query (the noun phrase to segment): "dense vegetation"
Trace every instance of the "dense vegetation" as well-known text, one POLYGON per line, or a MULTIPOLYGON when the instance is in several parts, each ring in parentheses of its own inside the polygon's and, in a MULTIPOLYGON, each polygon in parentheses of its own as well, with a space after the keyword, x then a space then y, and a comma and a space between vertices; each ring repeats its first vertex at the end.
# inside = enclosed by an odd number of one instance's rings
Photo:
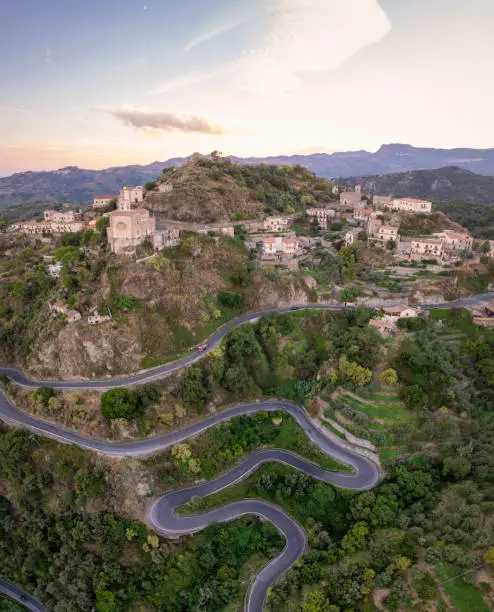
POLYGON ((358 183, 362 185, 362 189, 364 193, 392 195, 396 197, 415 197, 427 199, 433 201, 442 201, 460 198, 474 204, 494 204, 494 177, 479 175, 463 169, 453 166, 431 170, 418 170, 407 172, 344 179, 340 179, 341 183, 353 186, 358 183))
POLYGON ((474 237, 494 240, 494 208, 494 197, 488 205, 476 204, 464 199, 458 199, 435 203, 435 208, 447 214, 449 218, 469 230, 474 237))
POLYGON ((147 206, 154 211, 179 220, 205 223, 222 220, 240 221, 255 218, 263 212, 269 214, 278 213, 293 214, 316 202, 324 203, 331 202, 335 197, 332 192, 332 184, 325 179, 320 178, 301 166, 247 165, 234 163, 227 159, 215 155, 210 158, 194 156, 179 168, 165 168, 159 181, 173 186, 173 191, 164 195, 150 193, 147 198, 147 206))
MULTIPOLYGON (((398 346, 382 345, 366 325, 370 312, 357 312, 274 315, 234 330, 222 348, 188 370, 175 393, 187 410, 200 415, 213 394, 224 388, 233 398, 270 391, 305 402, 310 410, 314 394, 331 399, 334 390, 341 385, 369 398, 379 381, 397 388, 411 419, 401 433, 405 452, 385 458, 388 478, 374 491, 357 494, 318 483, 283 466, 267 465, 244 482, 207 500, 195 500, 193 510, 245 496, 263 497, 283 506, 306 526, 311 550, 275 587, 268 602, 271 610, 323 612, 353 609, 372 610, 371 598, 380 592, 386 610, 421 610, 435 604, 436 609, 487 610, 493 606, 488 586, 476 588, 475 573, 488 578, 494 555, 492 520, 494 457, 494 331, 478 329, 464 311, 434 311, 430 321, 408 325, 413 332, 398 346)), ((180 487, 199 478, 210 478, 237 462, 242 454, 264 445, 291 448, 309 457, 313 450, 302 442, 303 434, 286 415, 260 415, 235 419, 146 462, 124 462, 117 486, 113 469, 96 456, 4 428, 0 433, 0 469, 3 497, 0 506, 0 559, 3 574, 34 592, 54 610, 135 610, 139 603, 155 610, 217 612, 231 603, 240 604, 251 572, 281 548, 281 542, 270 527, 249 519, 214 528, 178 544, 161 541, 134 520, 113 513, 123 497, 132 499, 136 480, 156 487, 155 495, 168 487, 180 487)), ((148 386, 139 389, 140 403, 153 402, 163 390, 148 386)), ((51 402, 48 390, 39 401, 51 402)))

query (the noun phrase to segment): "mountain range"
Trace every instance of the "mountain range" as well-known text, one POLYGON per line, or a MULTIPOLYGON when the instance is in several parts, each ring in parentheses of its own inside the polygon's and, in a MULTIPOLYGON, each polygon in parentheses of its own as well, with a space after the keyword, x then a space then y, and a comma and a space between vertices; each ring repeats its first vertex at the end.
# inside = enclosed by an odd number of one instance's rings
MULTIPOLYGON (((270 157, 241 158, 231 157, 232 161, 242 164, 300 164, 320 176, 328 178, 341 177, 356 177, 455 166, 484 176, 494 176, 494 149, 444 149, 418 148, 404 144, 384 144, 376 153, 361 151, 270 157)), ((102 170, 89 170, 71 166, 54 171, 17 173, 0 179, 0 209, 29 202, 70 202, 77 205, 89 204, 95 195, 117 194, 124 184, 141 184, 154 179, 162 172, 163 168, 180 166, 187 158, 174 158, 163 162, 154 162, 148 165, 138 165, 115 167, 102 170)))

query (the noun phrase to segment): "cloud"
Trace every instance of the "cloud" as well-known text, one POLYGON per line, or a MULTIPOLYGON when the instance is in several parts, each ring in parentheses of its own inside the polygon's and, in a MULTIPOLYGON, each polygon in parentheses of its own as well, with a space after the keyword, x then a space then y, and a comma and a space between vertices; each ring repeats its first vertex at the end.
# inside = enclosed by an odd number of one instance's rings
POLYGON ((182 50, 187 53, 196 47, 215 38, 220 35, 235 29, 244 23, 243 19, 210 27, 189 41, 182 50))
POLYGON ((202 73, 190 73, 185 75, 170 79, 149 92, 151 94, 155 94, 168 93, 175 90, 193 85, 210 80, 217 77, 233 72, 235 68, 233 65, 228 65, 216 70, 202 73))
POLYGON ((153 130, 158 130, 162 132, 179 132, 198 133, 216 135, 221 135, 226 133, 222 128, 210 122, 205 118, 197 116, 179 115, 155 111, 138 110, 129 108, 119 109, 98 108, 98 110, 108 113, 125 124, 134 126, 148 133, 153 130))
POLYGON ((270 0, 272 17, 270 30, 259 46, 244 53, 238 64, 237 79, 241 87, 260 93, 279 93, 297 88, 301 83, 300 74, 311 72, 326 72, 336 69, 364 47, 383 38, 390 30, 390 23, 378 0, 270 0))

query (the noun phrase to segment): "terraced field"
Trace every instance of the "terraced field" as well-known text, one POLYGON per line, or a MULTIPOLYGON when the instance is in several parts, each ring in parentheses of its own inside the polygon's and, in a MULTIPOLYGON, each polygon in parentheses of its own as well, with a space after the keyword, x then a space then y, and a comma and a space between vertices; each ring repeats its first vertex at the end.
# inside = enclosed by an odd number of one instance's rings
POLYGON ((383 460, 392 458, 405 454, 406 450, 405 441, 415 429, 415 423, 413 415, 408 411, 400 400, 396 392, 381 391, 358 395, 345 390, 340 390, 331 400, 328 416, 340 421, 347 429, 357 436, 368 439, 376 445, 383 460))

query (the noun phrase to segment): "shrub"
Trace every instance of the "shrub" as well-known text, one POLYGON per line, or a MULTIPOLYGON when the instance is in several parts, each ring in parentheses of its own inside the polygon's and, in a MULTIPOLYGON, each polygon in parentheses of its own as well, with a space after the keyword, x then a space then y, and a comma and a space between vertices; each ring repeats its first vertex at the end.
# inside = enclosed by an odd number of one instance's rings
POLYGON ((102 395, 101 402, 101 408, 103 416, 108 419, 120 419, 131 420, 143 415, 143 410, 142 406, 138 401, 136 394, 129 390, 117 388, 109 390, 102 395))
POLYGON ((218 301, 222 306, 235 309, 239 309, 243 308, 244 302, 243 296, 238 293, 230 291, 223 291, 218 294, 218 301))
POLYGON ((122 295, 115 298, 115 307, 118 309, 128 310, 133 309, 137 306, 137 302, 135 298, 128 296, 122 295))

